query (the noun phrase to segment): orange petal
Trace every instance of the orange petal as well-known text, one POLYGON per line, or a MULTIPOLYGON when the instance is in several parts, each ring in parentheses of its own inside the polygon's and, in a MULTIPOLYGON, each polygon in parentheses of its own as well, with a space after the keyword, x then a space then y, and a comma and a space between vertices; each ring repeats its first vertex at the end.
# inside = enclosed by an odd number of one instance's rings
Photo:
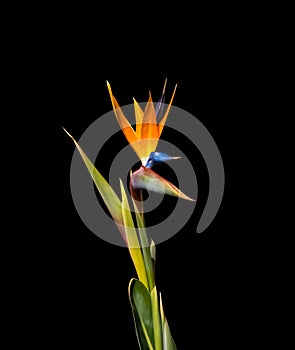
POLYGON ((144 114, 141 134, 142 142, 144 142, 145 146, 145 153, 144 157, 147 158, 151 152, 155 151, 157 146, 159 137, 158 132, 158 128, 156 120, 156 114, 154 106, 152 99, 151 94, 145 108, 144 114))
POLYGON ((144 113, 142 109, 138 103, 135 99, 136 98, 133 98, 134 102, 135 117, 136 121, 136 134, 139 139, 141 138, 142 123, 143 119, 144 113))
POLYGON ((149 154, 151 153, 148 148, 148 141, 151 141, 148 139, 146 140, 139 140, 130 144, 130 145, 136 153, 143 164, 146 160, 147 161, 149 154))
POLYGON ((159 138, 161 134, 165 124, 167 118, 170 110, 170 108, 172 104, 176 90, 177 86, 177 84, 176 84, 170 101, 168 106, 163 117, 159 123, 158 126, 158 130, 159 138))
POLYGON ((130 144, 139 140, 134 130, 124 115, 117 101, 113 95, 112 92, 110 84, 107 81, 107 85, 111 99, 112 104, 115 115, 118 122, 126 138, 130 144))
POLYGON ((143 118, 142 130, 141 135, 142 139, 150 138, 154 138, 158 139, 159 138, 158 129, 156 118, 156 114, 154 106, 151 95, 151 92, 149 95, 149 99, 146 105, 143 118))

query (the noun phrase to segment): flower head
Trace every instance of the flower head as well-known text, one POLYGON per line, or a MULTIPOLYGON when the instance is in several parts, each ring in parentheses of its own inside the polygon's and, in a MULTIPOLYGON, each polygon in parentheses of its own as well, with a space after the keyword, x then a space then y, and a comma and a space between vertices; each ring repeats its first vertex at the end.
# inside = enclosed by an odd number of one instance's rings
POLYGON ((161 97, 155 107, 150 92, 149 98, 144 111, 133 97, 136 124, 135 131, 124 114, 112 92, 110 84, 107 81, 107 84, 114 112, 117 120, 126 138, 131 146, 138 156, 142 163, 141 167, 131 175, 130 190, 133 198, 140 199, 140 190, 145 189, 160 193, 165 193, 169 195, 176 196, 188 200, 195 201, 183 193, 175 186, 167 180, 160 176, 151 169, 155 164, 179 158, 181 157, 172 157, 165 153, 161 152, 156 152, 157 145, 169 113, 174 97, 177 86, 176 84, 169 103, 166 109, 164 103, 167 78, 164 85, 161 97))
POLYGON ((165 91, 167 79, 166 78, 161 98, 155 107, 150 92, 149 94, 149 98, 144 110, 140 106, 137 101, 133 98, 136 124, 135 131, 124 114, 112 92, 110 84, 107 81, 107 84, 114 112, 118 122, 126 138, 131 146, 138 156, 144 166, 148 160, 151 153, 155 151, 160 137, 170 110, 174 97, 177 85, 176 84, 171 98, 166 110, 164 102, 165 96, 165 91))

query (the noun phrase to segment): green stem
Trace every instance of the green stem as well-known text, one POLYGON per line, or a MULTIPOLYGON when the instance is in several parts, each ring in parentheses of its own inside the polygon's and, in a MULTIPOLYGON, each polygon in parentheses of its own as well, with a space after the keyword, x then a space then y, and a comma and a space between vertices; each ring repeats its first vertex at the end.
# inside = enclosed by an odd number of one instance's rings
POLYGON ((140 209, 136 206, 135 202, 133 202, 135 211, 138 229, 141 246, 146 272, 148 283, 149 290, 151 293, 151 291, 155 285, 154 268, 150 250, 150 244, 147 235, 145 226, 143 210, 142 201, 142 193, 140 190, 140 209))

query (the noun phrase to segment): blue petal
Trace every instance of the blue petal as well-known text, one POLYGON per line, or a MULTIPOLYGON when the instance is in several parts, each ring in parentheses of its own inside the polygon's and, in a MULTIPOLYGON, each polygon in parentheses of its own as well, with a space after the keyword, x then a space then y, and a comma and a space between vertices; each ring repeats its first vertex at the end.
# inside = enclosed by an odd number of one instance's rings
POLYGON ((150 168, 156 163, 166 162, 167 161, 180 158, 181 157, 172 157, 167 154, 163 152, 151 152, 148 160, 145 166, 145 167, 150 168))

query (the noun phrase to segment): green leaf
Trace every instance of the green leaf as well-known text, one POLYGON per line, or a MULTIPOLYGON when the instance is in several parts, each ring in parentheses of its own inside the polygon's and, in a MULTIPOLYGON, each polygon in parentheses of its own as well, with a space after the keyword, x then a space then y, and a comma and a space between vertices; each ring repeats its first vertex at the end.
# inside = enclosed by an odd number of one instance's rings
POLYGON ((155 345, 155 350, 162 350, 162 343, 163 345, 162 338, 162 331, 161 318, 159 304, 158 299, 158 295, 156 287, 156 285, 151 292, 151 303, 152 309, 153 325, 154 329, 155 345))
POLYGON ((141 250, 133 220, 128 201, 125 189, 120 178, 120 184, 122 196, 122 209, 123 221, 125 229, 127 243, 131 257, 138 275, 139 280, 148 288, 148 283, 147 279, 146 270, 141 250))
POLYGON ((104 202, 113 218, 117 224, 121 225, 123 224, 122 209, 121 201, 120 200, 110 185, 95 167, 93 163, 90 160, 74 138, 63 128, 67 135, 72 139, 84 162, 104 202))
POLYGON ((172 337, 168 323, 164 313, 161 294, 160 295, 160 311, 162 328, 163 346, 163 350, 177 350, 176 344, 175 343, 172 337))
POLYGON ((176 344, 175 343, 171 335, 168 323, 166 319, 165 319, 164 323, 163 334, 163 350, 177 350, 176 344))
POLYGON ((128 292, 133 314, 136 332, 137 337, 141 350, 155 350, 153 323, 151 300, 150 294, 146 288, 143 283, 133 278, 129 284, 128 292))

